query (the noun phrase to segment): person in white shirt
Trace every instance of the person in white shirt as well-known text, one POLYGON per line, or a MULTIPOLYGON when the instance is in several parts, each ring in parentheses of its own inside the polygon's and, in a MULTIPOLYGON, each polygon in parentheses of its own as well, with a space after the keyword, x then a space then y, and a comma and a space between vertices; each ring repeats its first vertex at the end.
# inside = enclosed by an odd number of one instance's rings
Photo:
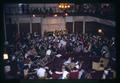
POLYGON ((45 78, 46 76, 46 69, 41 67, 42 68, 37 69, 37 76, 40 78, 45 78))
POLYGON ((104 72, 102 78, 102 79, 106 79, 107 74, 108 76, 109 71, 108 70, 104 70, 104 72))
POLYGON ((62 79, 67 79, 67 75, 70 73, 68 71, 64 70, 63 72, 62 79))
POLYGON ((65 66, 63 66, 62 73, 62 79, 67 79, 67 77, 69 73, 65 68, 65 66))

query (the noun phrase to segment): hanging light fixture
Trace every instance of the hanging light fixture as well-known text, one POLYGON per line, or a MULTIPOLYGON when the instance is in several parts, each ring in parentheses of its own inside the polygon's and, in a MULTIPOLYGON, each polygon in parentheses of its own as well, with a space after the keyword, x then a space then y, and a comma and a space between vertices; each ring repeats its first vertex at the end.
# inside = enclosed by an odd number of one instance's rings
POLYGON ((59 3, 58 6, 60 9, 65 10, 70 8, 71 6, 71 4, 69 3, 59 3))

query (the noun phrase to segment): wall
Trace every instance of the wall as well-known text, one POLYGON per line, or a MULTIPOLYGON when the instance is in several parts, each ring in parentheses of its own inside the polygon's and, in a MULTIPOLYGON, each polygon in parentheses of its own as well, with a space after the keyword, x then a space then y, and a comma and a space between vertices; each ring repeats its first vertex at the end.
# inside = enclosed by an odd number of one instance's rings
POLYGON ((73 28, 73 22, 66 22, 66 28, 68 33, 72 33, 73 31, 72 32, 73 28))
POLYGON ((18 30, 17 29, 17 24, 6 24, 6 32, 7 34, 6 35, 8 40, 11 40, 10 43, 12 42, 13 43, 15 42, 13 41, 15 38, 16 34, 18 30))
POLYGON ((46 32, 50 31, 61 30, 66 30, 65 25, 65 21, 63 17, 47 17, 43 19, 42 22, 42 26, 41 24, 42 30, 42 36, 44 33, 44 31, 48 31, 46 32))
POLYGON ((77 33, 82 33, 83 27, 83 22, 77 21, 75 23, 75 28, 74 32, 77 33))
POLYGON ((41 35, 41 24, 39 23, 32 23, 32 32, 38 32, 39 35, 41 35))
POLYGON ((20 29, 20 33, 29 33, 30 31, 30 24, 28 23, 20 23, 19 26, 20 29))

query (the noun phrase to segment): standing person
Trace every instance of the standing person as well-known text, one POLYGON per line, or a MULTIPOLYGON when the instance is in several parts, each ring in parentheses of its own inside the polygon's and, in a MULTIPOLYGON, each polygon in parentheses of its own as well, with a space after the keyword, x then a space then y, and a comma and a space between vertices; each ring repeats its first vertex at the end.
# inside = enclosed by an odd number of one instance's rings
POLYGON ((12 57, 11 66, 11 71, 12 75, 16 80, 18 77, 18 65, 16 59, 16 57, 14 56, 12 57))
POLYGON ((22 60, 18 59, 17 62, 19 70, 19 78, 23 78, 24 76, 24 70, 23 72, 24 68, 24 64, 22 60))
POLYGON ((62 55, 61 54, 57 54, 55 58, 54 62, 52 66, 52 70, 53 69, 57 71, 61 71, 63 62, 64 62, 62 58, 62 55))
POLYGON ((110 57, 109 49, 107 45, 103 45, 102 49, 101 50, 102 55, 106 57, 110 57))
POLYGON ((5 78, 8 79, 14 79, 14 78, 11 71, 11 67, 10 63, 12 63, 8 60, 5 64, 4 68, 5 78))
POLYGON ((110 41, 110 47, 109 45, 110 51, 110 56, 113 58, 117 57, 116 56, 116 51, 115 42, 115 38, 113 36, 110 41))
POLYGON ((62 73, 62 78, 60 79, 68 79, 69 71, 69 69, 63 65, 62 69, 63 75, 62 73))

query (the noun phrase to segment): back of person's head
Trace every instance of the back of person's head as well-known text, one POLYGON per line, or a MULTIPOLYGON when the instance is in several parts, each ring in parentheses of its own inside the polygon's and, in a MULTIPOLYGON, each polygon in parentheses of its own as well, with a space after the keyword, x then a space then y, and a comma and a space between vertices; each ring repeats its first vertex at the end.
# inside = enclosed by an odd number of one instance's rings
POLYGON ((70 69, 69 68, 65 66, 65 70, 69 72, 70 72, 70 69))
POLYGON ((24 69, 28 69, 29 67, 30 66, 26 65, 25 64, 24 69))
POLYGON ((73 67, 72 70, 77 70, 77 68, 75 67, 73 67))

